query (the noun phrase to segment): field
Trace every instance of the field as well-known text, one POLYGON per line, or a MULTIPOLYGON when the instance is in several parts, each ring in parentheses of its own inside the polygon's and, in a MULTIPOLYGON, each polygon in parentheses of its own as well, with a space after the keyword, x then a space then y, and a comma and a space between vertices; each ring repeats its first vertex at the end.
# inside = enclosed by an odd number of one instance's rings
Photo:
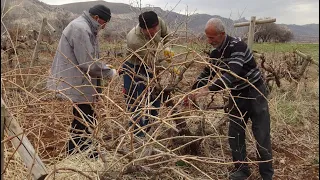
POLYGON ((316 60, 319 60, 319 44, 315 44, 301 43, 302 44, 296 43, 255 43, 253 47, 254 50, 267 53, 281 53, 292 52, 296 49, 297 49, 311 56, 316 60))
MULTIPOLYGON (((53 94, 45 89, 46 78, 55 52, 40 51, 39 60, 32 69, 28 71, 32 50, 20 53, 14 60, 15 68, 9 68, 3 52, 1 56, 1 90, 2 98, 6 104, 6 109, 20 124, 24 130, 24 134, 31 142, 33 146, 47 168, 49 174, 47 179, 210 179, 227 179, 228 173, 233 167, 227 136, 228 124, 219 124, 227 115, 221 110, 194 109, 185 107, 181 110, 190 130, 194 136, 190 137, 177 136, 173 130, 175 118, 168 112, 172 109, 161 105, 159 119, 153 121, 150 136, 143 139, 143 145, 139 144, 139 139, 133 139, 127 125, 130 114, 126 111, 122 91, 122 77, 117 77, 104 83, 103 95, 100 103, 95 105, 98 112, 98 123, 95 127, 94 140, 99 146, 100 155, 98 160, 87 159, 88 152, 75 155, 67 156, 65 152, 65 144, 69 137, 68 129, 72 120, 72 103, 56 99, 53 94), (197 139, 201 142, 198 146, 196 155, 191 155, 184 144, 197 139), (29 84, 25 83, 27 76, 31 76, 29 84), (149 153, 153 148, 158 151, 149 153), (198 131, 202 125, 202 134, 198 131)), ((268 98, 271 117, 271 131, 273 155, 274 175, 274 180, 309 179, 319 179, 319 73, 318 66, 310 64, 302 77, 297 83, 288 81, 285 77, 281 79, 281 87, 273 86, 271 93, 268 98)), ((254 45, 253 49, 265 55, 267 62, 271 63, 278 68, 285 58, 302 60, 292 53, 296 48, 302 52, 311 56, 315 61, 319 61, 319 44, 298 44, 290 43, 284 44, 264 43, 254 45)), ((205 65, 204 54, 199 51, 206 45, 195 44, 188 46, 192 54, 178 56, 176 61, 181 63, 192 59, 196 61, 185 73, 183 79, 179 84, 180 91, 175 91, 172 97, 175 103, 179 102, 189 90, 192 83, 205 65)), ((4 178, 14 180, 31 179, 30 171, 23 165, 22 160, 9 141, 10 137, 6 131, 4 140, 5 156, 5 167, 4 178)), ((256 162, 255 144, 249 124, 247 130, 247 152, 252 174, 249 179, 255 180, 259 178, 258 166, 256 162)), ((107 56, 109 50, 116 47, 104 42, 101 46, 104 56, 101 60, 114 65, 117 69, 125 59, 124 57, 114 57, 112 53, 107 56)), ((167 84, 170 73, 164 73, 161 83, 167 84)), ((222 96, 218 94, 215 98, 215 103, 219 105, 222 101, 222 96)), ((186 52, 186 48, 178 46, 175 50, 180 53, 186 52)), ((206 105, 209 96, 198 104, 206 105)), ((51 48, 56 49, 56 44, 51 48)))

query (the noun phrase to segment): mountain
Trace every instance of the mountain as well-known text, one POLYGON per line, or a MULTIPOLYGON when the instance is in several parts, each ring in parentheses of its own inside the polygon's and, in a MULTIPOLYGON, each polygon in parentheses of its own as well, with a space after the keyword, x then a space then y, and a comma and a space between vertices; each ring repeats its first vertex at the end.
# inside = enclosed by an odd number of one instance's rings
POLYGON ((158 15, 164 19, 170 28, 174 31, 180 31, 183 35, 187 25, 187 30, 195 35, 204 33, 203 31, 205 23, 211 18, 216 17, 221 19, 227 26, 227 30, 233 31, 233 20, 216 15, 212 16, 207 14, 195 14, 185 15, 177 13, 172 11, 164 10, 158 7, 146 7, 140 8, 132 6, 127 4, 119 3, 112 3, 104 1, 92 1, 88 2, 82 2, 59 5, 53 7, 58 7, 71 12, 75 14, 79 14, 93 6, 97 4, 101 4, 105 5, 111 9, 112 14, 111 25, 110 29, 122 27, 121 30, 129 30, 138 23, 138 15, 142 12, 147 10, 151 10, 155 11, 158 15))
MULTIPOLYGON (((73 3, 61 5, 49 5, 37 0, 11 0, 6 2, 10 2, 11 5, 20 5, 16 7, 18 10, 10 12, 11 18, 4 17, 5 22, 11 22, 28 26, 28 28, 40 27, 41 21, 41 17, 47 17, 49 22, 56 28, 58 29, 57 34, 59 34, 66 25, 73 19, 78 16, 84 11, 97 4, 101 4, 105 5, 111 9, 112 15, 111 22, 108 26, 108 32, 125 33, 127 32, 138 23, 138 15, 142 12, 148 10, 152 10, 154 11, 167 22, 171 30, 176 31, 181 35, 185 34, 186 29, 192 34, 198 35, 203 34, 204 26, 209 19, 214 17, 219 18, 226 24, 227 33, 237 36, 241 36, 248 31, 248 27, 234 28, 233 25, 235 23, 249 21, 244 18, 234 21, 228 18, 225 18, 217 15, 199 14, 198 13, 185 15, 186 14, 180 14, 172 11, 164 10, 158 7, 149 7, 139 8, 137 4, 112 3, 104 1, 94 1, 73 3)), ((293 32, 295 41, 302 41, 319 42, 319 24, 295 25, 289 24, 291 25, 280 24, 288 27, 293 32)), ((3 5, 4 0, 1 0, 1 5, 3 5)))
POLYGON ((136 8, 127 4, 121 3, 112 3, 104 1, 90 1, 86 2, 80 2, 67 4, 61 5, 51 5, 54 7, 62 8, 76 14, 81 14, 84 10, 88 10, 91 7, 98 4, 102 4, 110 8, 112 14, 125 14, 132 13, 132 11, 138 11, 138 8, 136 8))
POLYGON ((41 26, 42 18, 46 17, 49 23, 57 29, 65 28, 62 23, 66 24, 67 16, 71 19, 75 18, 78 15, 71 12, 63 9, 59 7, 56 7, 49 5, 37 0, 11 0, 9 1, 1 0, 1 10, 2 14, 1 19, 3 23, 1 26, 1 35, 4 30, 4 25, 9 29, 13 29, 18 27, 22 29, 28 30, 33 29, 39 30, 41 26))
POLYGON ((293 32, 294 36, 294 40, 297 41, 317 42, 319 42, 319 24, 315 24, 297 25, 291 24, 289 25, 285 25, 293 32))

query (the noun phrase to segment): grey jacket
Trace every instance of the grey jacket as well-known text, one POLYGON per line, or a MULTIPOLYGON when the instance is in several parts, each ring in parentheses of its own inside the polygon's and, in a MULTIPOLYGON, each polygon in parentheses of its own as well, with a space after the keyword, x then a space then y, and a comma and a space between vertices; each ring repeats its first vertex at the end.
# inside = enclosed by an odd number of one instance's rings
POLYGON ((53 62, 47 84, 47 88, 57 92, 57 96, 63 98, 72 100, 74 102, 81 103, 94 102, 96 98, 94 96, 97 92, 96 87, 100 78, 107 77, 113 77, 117 72, 104 63, 98 62, 99 54, 99 48, 97 35, 100 24, 97 22, 85 11, 81 16, 69 23, 62 33, 56 53, 53 62))

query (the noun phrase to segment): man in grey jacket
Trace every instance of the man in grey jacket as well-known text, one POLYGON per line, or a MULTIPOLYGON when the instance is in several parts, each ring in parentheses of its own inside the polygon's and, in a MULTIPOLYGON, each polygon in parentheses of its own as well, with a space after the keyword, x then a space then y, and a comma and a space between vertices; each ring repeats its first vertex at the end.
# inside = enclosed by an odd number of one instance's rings
MULTIPOLYGON (((100 30, 105 28, 106 24, 111 20, 111 10, 103 5, 97 5, 90 8, 89 12, 84 11, 83 14, 69 23, 62 33, 56 53, 52 64, 50 77, 48 80, 47 85, 48 89, 55 91, 57 96, 61 98, 71 100, 74 104, 73 109, 74 119, 71 126, 71 131, 72 139, 69 140, 67 147, 67 153, 72 153, 77 146, 82 150, 86 150, 92 142, 86 137, 82 137, 86 134, 91 134, 87 128, 95 124, 94 116, 94 111, 91 104, 97 100, 97 94, 101 92, 100 87, 100 79, 106 77, 113 77, 117 71, 110 66, 98 61, 99 57, 99 48, 97 35, 100 30)), ((98 153, 93 153, 94 157, 96 157, 98 153)))

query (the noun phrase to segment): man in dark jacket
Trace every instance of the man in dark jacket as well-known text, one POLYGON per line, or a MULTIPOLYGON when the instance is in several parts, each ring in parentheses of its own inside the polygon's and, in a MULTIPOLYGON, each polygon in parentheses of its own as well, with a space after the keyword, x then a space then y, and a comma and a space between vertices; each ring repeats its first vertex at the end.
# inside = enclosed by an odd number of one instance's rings
MULTIPOLYGON (((116 74, 116 70, 109 65, 107 65, 99 61, 99 47, 97 34, 100 30, 105 28, 106 24, 111 20, 111 10, 103 5, 97 5, 90 8, 89 12, 84 11, 82 15, 69 23, 62 33, 56 53, 53 62, 50 75, 47 84, 47 88, 57 92, 57 96, 61 98, 70 100, 74 103, 73 112, 75 118, 72 123, 71 128, 72 139, 68 142, 67 149, 67 153, 72 153, 76 147, 76 145, 79 146, 81 151, 87 149, 89 144, 91 144, 91 140, 84 136, 85 132, 90 135, 91 134, 87 127, 95 124, 94 116, 94 111, 91 104, 96 101, 98 93, 102 93, 99 87, 101 78, 108 77, 112 77, 116 74)), ((94 153, 95 158, 98 153, 94 153)))
POLYGON ((205 95, 211 92, 222 90, 227 88, 231 90, 231 95, 229 99, 229 118, 230 122, 229 127, 229 144, 232 151, 232 156, 235 163, 235 170, 230 174, 230 179, 235 180, 247 179, 250 175, 250 171, 247 163, 241 163, 246 161, 246 153, 245 134, 246 124, 249 118, 252 122, 252 130, 257 143, 258 157, 259 161, 264 161, 259 164, 259 171, 263 180, 271 180, 274 172, 272 165, 272 155, 270 135, 270 118, 267 98, 266 100, 267 93, 265 85, 261 77, 261 73, 257 66, 251 51, 245 43, 236 38, 230 36, 225 33, 225 27, 221 20, 213 18, 206 23, 205 31, 208 41, 215 49, 210 53, 210 66, 205 67, 203 71, 197 79, 197 82, 193 85, 192 89, 201 88, 193 98, 205 95), (216 80, 212 81, 213 77, 217 74, 219 75, 216 80))

